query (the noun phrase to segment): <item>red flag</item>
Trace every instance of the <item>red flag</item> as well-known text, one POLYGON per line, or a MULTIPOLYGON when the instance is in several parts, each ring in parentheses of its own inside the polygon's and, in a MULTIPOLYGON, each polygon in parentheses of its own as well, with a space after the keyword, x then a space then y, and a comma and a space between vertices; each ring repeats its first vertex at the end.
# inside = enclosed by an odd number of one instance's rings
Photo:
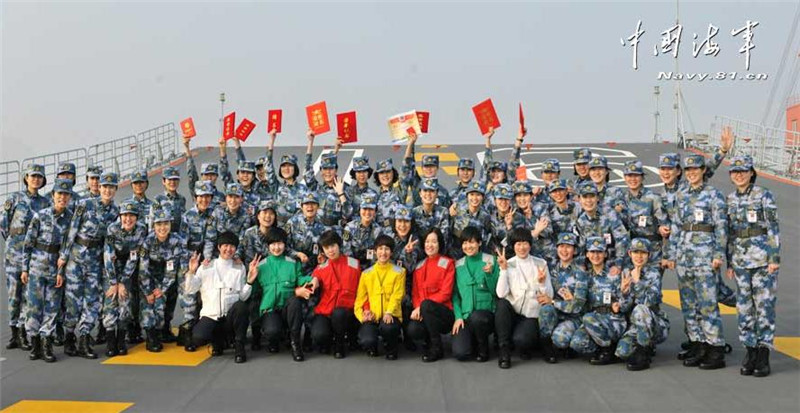
POLYGON ((520 130, 521 132, 525 130, 525 120, 521 103, 519 103, 519 116, 520 130))
POLYGON ((227 140, 233 137, 235 132, 234 127, 235 129, 235 112, 231 112, 230 114, 226 115, 223 119, 223 138, 227 140))
POLYGON ((521 166, 516 169, 515 174, 516 180, 521 181, 527 180, 527 169, 525 166, 521 166))
POLYGON ((247 139, 254 129, 256 124, 252 122, 245 118, 244 118, 240 124, 235 131, 235 135, 237 139, 243 142, 247 140, 247 139))
POLYGON ((478 123, 482 135, 489 132, 490 127, 496 129, 501 126, 500 122, 492 103, 491 99, 488 99, 476 105, 472 109, 478 123))
POLYGON ((356 111, 349 112, 336 114, 338 137, 341 138, 343 143, 350 143, 357 142, 356 111))
POLYGON ((429 112, 425 111, 417 111, 416 113, 420 125, 420 129, 421 133, 428 133, 429 117, 429 112))
POLYGON ((268 112, 267 133, 270 133, 273 129, 277 133, 281 133, 282 123, 282 109, 276 109, 274 110, 269 110, 268 112))
POLYGON ((406 131, 410 137, 415 137, 417 134, 414 128, 412 127, 408 127, 406 131))
POLYGON ((306 107, 307 118, 309 127, 314 134, 322 134, 330 131, 330 127, 325 100, 306 107))
POLYGON ((193 123, 193 119, 190 117, 185 119, 180 122, 184 138, 192 138, 196 136, 196 131, 193 123))

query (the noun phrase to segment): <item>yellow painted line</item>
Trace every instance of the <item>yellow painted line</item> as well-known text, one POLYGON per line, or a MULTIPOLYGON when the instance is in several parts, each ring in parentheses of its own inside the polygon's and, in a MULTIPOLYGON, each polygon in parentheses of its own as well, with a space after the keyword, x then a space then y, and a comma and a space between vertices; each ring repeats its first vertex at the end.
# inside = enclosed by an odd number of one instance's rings
MULTIPOLYGON (((678 290, 663 290, 662 293, 663 296, 662 301, 667 304, 678 309, 681 309, 680 301, 679 292, 678 290)), ((735 307, 730 307, 723 304, 719 304, 719 310, 721 315, 736 315, 737 313, 735 307)))
POLYGON ((448 145, 436 145, 429 144, 425 145, 420 145, 421 148, 426 149, 431 149, 448 148, 448 145))
POLYGON ((800 337, 775 337, 774 342, 775 349, 795 359, 800 360, 800 337))
MULTIPOLYGON (((442 171, 446 174, 448 175, 457 176, 457 166, 441 166, 440 169, 442 171)), ((417 171, 420 176, 422 176, 422 168, 420 167, 416 167, 417 171)))
POLYGON ((424 152, 426 153, 416 153, 415 158, 416 162, 420 162, 425 155, 438 155, 440 162, 458 162, 460 158, 457 154, 452 152, 436 153, 430 153, 424 152))
POLYGON ((51 400, 22 400, 0 411, 3 413, 22 413, 47 412, 70 413, 120 413, 134 405, 134 403, 114 402, 69 401, 51 400))
POLYGON ((178 346, 175 343, 165 344, 163 350, 157 353, 149 352, 145 349, 145 344, 143 343, 130 348, 128 354, 123 356, 118 356, 107 359, 101 364, 108 365, 144 365, 196 367, 210 357, 210 352, 206 346, 200 347, 194 352, 186 352, 183 347, 178 346))

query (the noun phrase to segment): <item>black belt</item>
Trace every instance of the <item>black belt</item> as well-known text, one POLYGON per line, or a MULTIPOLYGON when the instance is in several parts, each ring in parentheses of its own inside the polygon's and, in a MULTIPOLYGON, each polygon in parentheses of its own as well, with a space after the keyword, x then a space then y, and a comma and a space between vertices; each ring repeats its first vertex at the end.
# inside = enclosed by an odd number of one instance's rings
POLYGON ((80 245, 84 246, 88 248, 94 248, 102 246, 103 242, 102 240, 95 240, 87 238, 81 237, 79 234, 76 238, 75 242, 80 245))
POLYGON ((613 312, 611 306, 604 305, 593 309, 592 311, 601 314, 608 314, 613 312))
POLYGON ((115 250, 115 254, 118 258, 116 259, 119 259, 119 257, 126 257, 126 258, 130 256, 130 250, 128 249, 124 249, 120 250, 115 250))
POLYGON ((36 241, 34 245, 34 249, 45 252, 49 254, 56 254, 58 253, 60 249, 60 245, 56 244, 47 244, 36 241))
POLYGON ((26 228, 24 227, 22 228, 11 229, 10 232, 9 230, 8 236, 11 236, 22 235, 26 233, 26 228))
POLYGON ((631 237, 632 238, 644 238, 650 240, 648 241, 656 242, 660 242, 662 241, 662 237, 658 234, 646 235, 636 234, 631 237))
POLYGON ((714 227, 710 224, 695 224, 685 223, 681 226, 683 231, 696 232, 714 232, 714 227))
POLYGON ((734 238, 747 238, 759 236, 767 234, 767 230, 763 228, 759 227, 747 227, 749 228, 734 231, 734 238))

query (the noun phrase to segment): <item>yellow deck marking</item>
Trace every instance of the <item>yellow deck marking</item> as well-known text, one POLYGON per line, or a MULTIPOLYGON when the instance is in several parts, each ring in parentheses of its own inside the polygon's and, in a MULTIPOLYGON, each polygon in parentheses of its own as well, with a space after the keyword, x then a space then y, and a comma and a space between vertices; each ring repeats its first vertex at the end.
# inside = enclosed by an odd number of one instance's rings
POLYGON ((156 353, 148 352, 145 348, 145 342, 129 349, 129 353, 124 356, 118 356, 107 359, 101 364, 108 365, 146 365, 195 367, 211 357, 207 346, 198 347, 195 352, 186 352, 183 347, 178 346, 174 343, 164 345, 163 351, 156 353))
POLYGON ((0 411, 3 413, 30 413, 47 412, 70 413, 120 413, 134 405, 133 403, 115 402, 66 401, 52 400, 22 400, 0 411))
MULTIPOLYGON (((448 175, 455 176, 457 176, 457 166, 441 166, 440 169, 443 172, 448 175)), ((422 169, 421 167, 417 167, 417 172, 421 177, 422 175, 422 169)))
POLYGON ((415 161, 420 163, 424 155, 438 155, 440 162, 458 162, 460 158, 456 153, 450 152, 437 153, 437 152, 430 153, 424 152, 426 153, 415 153, 415 161))
POLYGON ((774 341, 774 345, 777 350, 795 359, 800 360, 800 337, 775 337, 774 341))
POLYGON ((429 144, 425 145, 420 145, 420 148, 427 149, 433 149, 448 148, 448 145, 434 145, 429 144))
MULTIPOLYGON (((663 290, 662 292, 663 296, 662 301, 667 304, 678 309, 681 309, 680 303, 679 292, 678 290, 663 290)), ((735 307, 730 307, 723 304, 719 304, 720 315, 736 315, 737 313, 735 307)))

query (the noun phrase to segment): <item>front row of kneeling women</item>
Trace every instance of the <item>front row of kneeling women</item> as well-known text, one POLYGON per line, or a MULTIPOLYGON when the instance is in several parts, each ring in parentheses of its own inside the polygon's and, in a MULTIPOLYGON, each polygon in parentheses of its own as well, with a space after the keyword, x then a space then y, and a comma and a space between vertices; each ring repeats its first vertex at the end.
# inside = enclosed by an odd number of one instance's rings
POLYGON ((344 358, 348 350, 362 347, 370 357, 378 356, 381 339, 386 360, 397 359, 399 337, 423 345, 422 361, 432 362, 444 357, 443 336, 452 334, 452 354, 458 361, 488 361, 490 352, 490 336, 494 333, 499 352, 499 367, 510 368, 512 348, 517 350, 521 359, 529 359, 537 344, 548 364, 575 352, 591 356, 591 364, 609 364, 617 357, 627 360, 628 370, 647 369, 655 345, 666 340, 670 324, 661 308, 661 278, 657 267, 648 266, 649 240, 636 238, 630 244, 628 265, 616 276, 606 266, 606 243, 602 237, 588 237, 586 271, 574 261, 579 239, 572 233, 560 233, 557 244, 559 263, 550 269, 543 259, 530 255, 532 240, 529 230, 513 230, 507 240, 515 255, 507 259, 503 250, 494 255, 481 252, 481 233, 477 228, 467 227, 460 238, 465 256, 457 261, 441 254, 445 240, 437 228, 422 237, 424 256, 417 264, 412 275, 412 291, 406 292, 406 269, 391 262, 395 244, 390 236, 378 236, 373 247, 377 263, 361 272, 359 260, 341 254, 342 240, 334 230, 324 233, 320 239, 320 263, 310 275, 303 274, 300 264, 285 254, 287 233, 275 227, 267 235, 268 257, 255 256, 247 271, 232 260, 239 240, 231 233, 218 237, 219 258, 201 267, 197 255, 191 258, 185 283, 187 293, 200 291, 203 305, 198 323, 193 327, 191 349, 211 341, 213 355, 222 354, 226 337, 234 336, 235 362, 244 362, 248 310, 245 303, 254 286, 261 289, 260 315, 269 352, 278 352, 287 335, 294 361, 304 361, 301 333, 304 324, 320 353, 333 353, 335 358, 344 358), (403 297, 410 294, 410 315, 403 320, 403 297))

